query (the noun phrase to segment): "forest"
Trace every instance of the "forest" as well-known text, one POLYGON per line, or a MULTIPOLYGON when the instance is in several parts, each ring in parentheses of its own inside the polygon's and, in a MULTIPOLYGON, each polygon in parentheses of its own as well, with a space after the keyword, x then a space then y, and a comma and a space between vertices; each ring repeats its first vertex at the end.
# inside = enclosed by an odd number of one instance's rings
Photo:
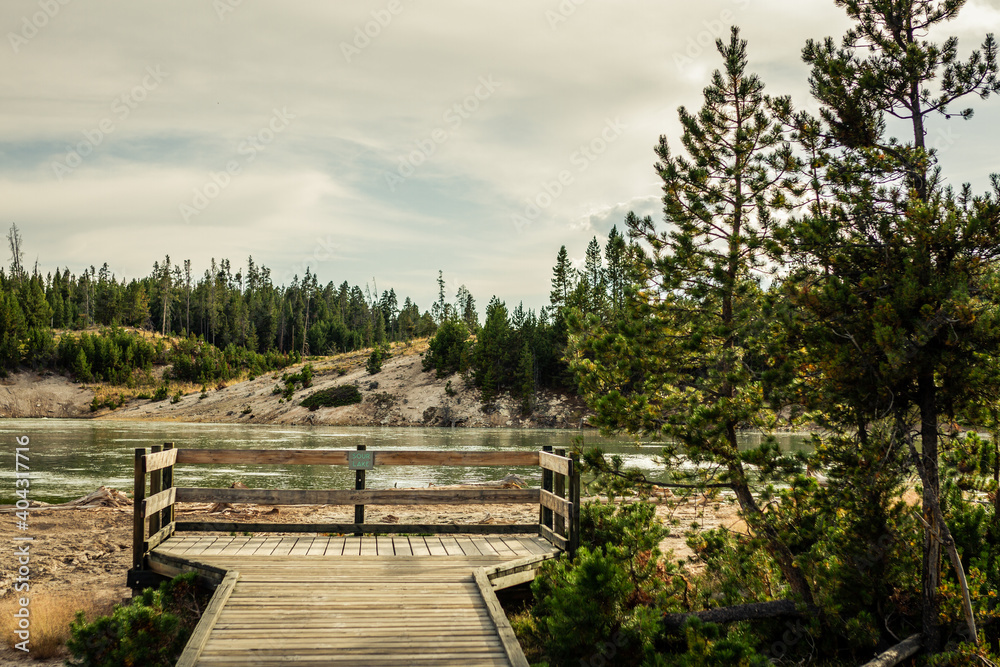
POLYGON ((114 383, 145 381, 152 363, 173 363, 201 383, 227 373, 270 371, 315 355, 430 337, 423 369, 441 377, 470 372, 485 400, 508 391, 530 412, 534 395, 545 387, 575 393, 586 401, 601 431, 665 443, 659 459, 669 481, 653 481, 596 448, 577 449, 596 500, 581 507, 582 547, 573 558, 546 563, 532 585, 533 601, 511 621, 529 660, 538 665, 858 665, 882 655, 877 665, 997 665, 1000 645, 1000 175, 982 174, 989 191, 951 184, 927 135, 936 124, 975 122, 969 103, 1000 93, 996 41, 988 34, 977 48, 961 56, 957 39, 932 40, 964 9, 964 0, 835 0, 853 22, 846 35, 807 41, 801 52, 819 115, 795 109, 790 97, 768 95, 763 80, 748 69, 750 48, 737 29, 716 44, 720 63, 705 87, 699 109, 679 108, 680 138, 661 137, 653 148, 662 189, 663 222, 631 213, 601 241, 593 238, 578 269, 564 246, 555 254, 549 306, 536 313, 492 297, 480 322, 473 296, 464 287, 449 301, 439 272, 439 299, 426 311, 388 291, 319 282, 311 272, 287 286, 273 286, 269 271, 251 261, 236 273, 225 259, 193 280, 191 263, 158 262, 148 277, 127 282, 91 268, 78 275, 26 270, 17 226, 8 235, 13 264, 0 275, 0 368, 48 368, 114 383), (746 533, 660 522, 650 496, 667 490, 675 498, 726 498, 737 505, 746 533), (695 561, 679 562, 658 548, 663 535, 684 530, 695 561), (773 436, 781 429, 811 432, 811 452, 784 453, 773 436), (761 444, 747 448, 738 438, 747 431, 761 434, 761 444), (159 332, 152 340, 121 327, 159 332), (176 363, 202 355, 212 363, 176 363))

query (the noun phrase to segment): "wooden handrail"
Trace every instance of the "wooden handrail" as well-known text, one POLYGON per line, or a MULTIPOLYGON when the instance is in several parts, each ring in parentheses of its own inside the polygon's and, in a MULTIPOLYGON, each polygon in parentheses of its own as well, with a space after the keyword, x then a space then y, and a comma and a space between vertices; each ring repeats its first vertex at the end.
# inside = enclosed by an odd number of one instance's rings
MULTIPOLYGON (((348 466, 348 450, 229 450, 207 449, 178 449, 176 463, 181 464, 240 464, 323 465, 348 466)), ((461 451, 453 452, 408 450, 375 450, 375 466, 535 466, 539 465, 539 452, 521 451, 461 451)))
POLYGON ((262 505, 410 505, 441 504, 538 504, 540 491, 536 489, 425 489, 343 490, 289 490, 281 489, 197 488, 177 487, 177 502, 252 503, 262 505))
POLYGON ((576 461, 549 447, 540 452, 522 451, 454 451, 370 450, 375 468, 391 466, 540 466, 543 474, 542 488, 528 489, 358 489, 352 490, 252 489, 178 487, 174 486, 174 467, 179 464, 256 464, 348 466, 348 450, 251 450, 175 449, 170 442, 150 450, 135 449, 134 465, 133 570, 141 574, 149 551, 179 530, 254 530, 258 532, 314 532, 322 527, 324 532, 396 532, 410 528, 425 532, 536 532, 557 547, 574 552, 579 542, 579 475, 576 461), (527 525, 451 525, 442 524, 398 525, 364 524, 362 508, 366 505, 484 504, 509 504, 539 504, 539 523, 527 525), (174 505, 179 502, 248 503, 282 505, 354 505, 356 509, 354 524, 247 524, 231 522, 174 522, 174 505))
POLYGON ((146 455, 146 471, 151 472, 170 467, 175 464, 180 450, 171 448, 156 452, 146 455))

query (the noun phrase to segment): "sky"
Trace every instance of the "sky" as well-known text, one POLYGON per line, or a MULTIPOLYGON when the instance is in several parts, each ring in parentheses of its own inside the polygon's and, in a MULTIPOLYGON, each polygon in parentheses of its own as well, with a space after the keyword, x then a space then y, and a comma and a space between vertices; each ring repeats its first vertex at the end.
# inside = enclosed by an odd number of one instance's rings
MULTIPOLYGON (((412 297, 423 309, 436 299, 438 270, 443 271, 449 300, 464 283, 482 310, 492 295, 536 309, 547 304, 552 267, 561 244, 578 263, 591 237, 602 239, 630 212, 662 218, 653 147, 661 134, 679 149, 678 107, 698 108, 711 73, 721 62, 713 42, 738 24, 749 43, 749 63, 772 95, 790 95, 796 108, 814 109, 800 52, 808 38, 841 37, 850 22, 832 0, 704 0, 693 2, 638 0, 378 0, 370 1, 161 0, 127 3, 99 0, 3 0, 0 10, 0 224, 21 229, 27 263, 47 272, 62 266, 76 273, 105 262, 120 279, 146 276, 156 261, 190 259, 197 274, 222 257, 241 267, 249 257, 271 269, 274 282, 286 284, 309 268, 323 282, 347 282, 412 297)), ((1000 142, 1000 100, 976 101, 973 120, 936 121, 928 132, 950 182, 985 189, 1000 142)), ((946 27, 966 54, 989 32, 1000 32, 1000 0, 970 0, 959 19, 946 27)))

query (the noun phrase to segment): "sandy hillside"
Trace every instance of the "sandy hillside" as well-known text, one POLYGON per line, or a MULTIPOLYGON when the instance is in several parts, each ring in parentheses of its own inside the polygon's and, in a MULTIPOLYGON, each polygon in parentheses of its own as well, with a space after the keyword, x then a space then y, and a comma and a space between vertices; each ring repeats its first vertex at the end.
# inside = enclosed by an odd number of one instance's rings
MULTIPOLYGON (((348 425, 578 428, 586 423, 582 401, 551 392, 540 392, 533 414, 523 417, 519 402, 505 396, 488 406, 482 406, 480 392, 459 373, 439 380, 433 372, 423 372, 419 346, 398 346, 377 375, 369 375, 365 369, 366 353, 360 352, 312 362, 314 370, 313 385, 306 389, 298 388, 289 402, 273 392, 276 386, 283 387, 282 372, 269 373, 251 380, 207 388, 204 399, 199 388, 188 385, 189 392, 177 402, 134 399, 116 410, 104 408, 93 414, 89 409, 95 393, 61 376, 20 373, 0 382, 0 417, 92 417, 108 419, 170 421, 348 425), (321 408, 313 413, 298 404, 315 391, 343 384, 356 385, 364 398, 361 404, 336 408, 321 408)), ((302 364, 287 369, 291 374, 302 369, 302 364)))
POLYGON ((0 380, 0 418, 11 417, 21 417, 74 418, 90 416, 89 406, 94 396, 93 392, 60 375, 22 372, 0 380))

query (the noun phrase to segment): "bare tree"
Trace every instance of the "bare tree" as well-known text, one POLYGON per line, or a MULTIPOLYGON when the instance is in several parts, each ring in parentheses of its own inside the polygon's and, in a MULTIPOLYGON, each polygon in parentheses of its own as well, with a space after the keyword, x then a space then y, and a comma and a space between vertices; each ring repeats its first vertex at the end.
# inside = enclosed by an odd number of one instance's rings
POLYGON ((23 243, 17 224, 13 222, 7 236, 11 254, 11 276, 16 281, 20 281, 24 272, 23 265, 23 243))

